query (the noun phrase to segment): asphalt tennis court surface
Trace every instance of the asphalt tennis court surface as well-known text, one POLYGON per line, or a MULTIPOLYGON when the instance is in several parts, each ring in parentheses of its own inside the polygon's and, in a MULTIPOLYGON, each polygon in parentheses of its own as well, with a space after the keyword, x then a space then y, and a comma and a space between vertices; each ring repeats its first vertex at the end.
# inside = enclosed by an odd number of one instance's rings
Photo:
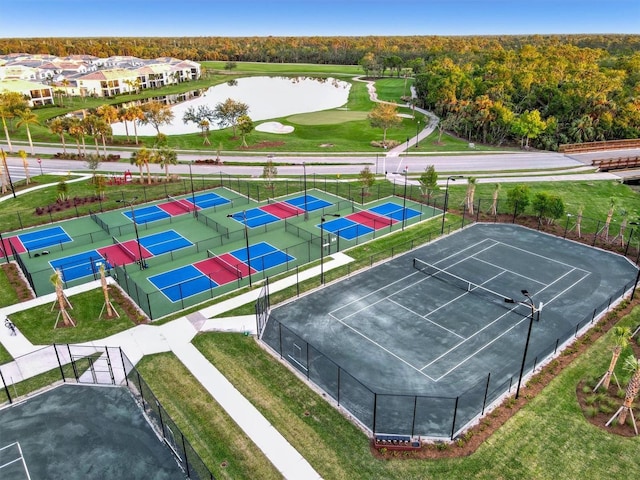
MULTIPOLYGON (((107 387, 63 385, 31 398, 25 402, 0 410, 0 448, 18 441, 31 479, 100 480, 112 479, 143 480, 182 479, 186 477, 175 461, 170 450, 155 434, 145 419, 130 392, 125 387, 107 387)), ((7 465, 0 469, 0 478, 8 480, 27 480, 22 462, 14 461, 17 453, 15 448, 8 448, 0 451, 0 465, 7 465)))
MULTIPOLYGON (((359 391, 351 395, 352 413, 371 429, 370 394, 420 396, 454 399, 470 389, 486 383, 489 373, 492 385, 511 385, 519 372, 532 308, 520 290, 528 290, 536 306, 544 302, 539 321, 534 322, 527 358, 527 370, 555 350, 557 339, 570 338, 576 327, 591 319, 593 312, 625 286, 632 287, 637 275, 636 267, 620 256, 514 225, 477 224, 272 310, 262 338, 289 362, 335 397, 340 394, 349 410, 349 388, 359 391), (499 294, 481 296, 413 267, 414 257, 499 294), (503 298, 511 298, 522 303, 506 304, 503 298), (344 383, 351 376, 357 381, 344 383), (341 376, 335 377, 339 366, 341 376)), ((426 418, 415 428, 451 430, 452 402, 448 402, 439 414, 437 404, 430 405, 430 415, 443 415, 448 418, 426 418)), ((389 418, 385 431, 393 431, 393 418, 389 418)), ((396 403, 387 414, 392 417, 398 410, 396 403)), ((406 410, 416 409, 412 399, 406 410)), ((378 397, 378 415, 382 403, 378 397)))

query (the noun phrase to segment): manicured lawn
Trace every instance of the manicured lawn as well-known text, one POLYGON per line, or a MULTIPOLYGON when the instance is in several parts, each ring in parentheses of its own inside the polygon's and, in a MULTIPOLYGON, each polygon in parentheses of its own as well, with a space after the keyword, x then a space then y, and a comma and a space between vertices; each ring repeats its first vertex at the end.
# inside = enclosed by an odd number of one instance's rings
POLYGON ((6 306, 13 305, 18 302, 18 297, 15 290, 9 281, 7 276, 4 270, 0 268, 0 307, 4 307, 6 306))
POLYGON ((73 308, 68 310, 71 317, 76 323, 76 327, 54 328, 59 311, 56 306, 52 311, 52 305, 49 303, 11 314, 9 318, 33 345, 49 345, 54 343, 71 344, 101 339, 135 326, 124 313, 123 309, 113 300, 114 305, 121 317, 113 319, 100 318, 100 313, 105 300, 101 288, 69 297, 70 302, 73 308))
POLYGON ((171 352, 144 357, 137 367, 145 380, 161 403, 217 479, 277 479, 282 477, 261 452, 185 367, 171 352), (226 461, 226 466, 221 465, 226 461))
POLYGON ((8 363, 9 362, 13 360, 13 358, 0 342, 0 364, 8 363))

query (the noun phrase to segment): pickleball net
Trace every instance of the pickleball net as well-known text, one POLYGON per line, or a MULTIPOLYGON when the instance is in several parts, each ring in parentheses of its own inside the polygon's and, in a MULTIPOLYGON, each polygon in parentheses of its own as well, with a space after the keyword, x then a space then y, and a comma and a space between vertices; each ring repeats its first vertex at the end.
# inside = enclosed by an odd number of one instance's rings
POLYGON ((353 212, 363 217, 371 220, 375 223, 381 224, 386 226, 390 225, 394 223, 393 219, 384 215, 373 213, 367 210, 361 209, 354 206, 353 208, 353 212))
POLYGON ((521 315, 526 316, 516 310, 512 302, 508 302, 513 296, 500 293, 454 274, 417 258, 413 258, 413 267, 428 276, 435 279, 458 288, 462 291, 478 296, 507 310, 511 311, 515 311, 521 315))
POLYGON ((112 237, 113 243, 126 255, 131 259, 134 263, 138 261, 138 259, 134 253, 127 247, 122 243, 119 241, 114 237, 112 237))
POLYGON ((233 274, 237 279, 242 279, 242 273, 238 267, 231 264, 219 256, 207 249, 207 254, 208 258, 213 260, 217 264, 224 268, 226 270, 233 274))
POLYGON ((291 216, 295 216, 299 215, 305 211, 303 210, 280 201, 281 202, 270 202, 269 205, 273 208, 277 209, 283 212, 285 212, 291 216))
POLYGON ((176 205, 183 210, 188 213, 192 212, 195 208, 192 203, 186 200, 182 199, 178 199, 167 194, 167 198, 171 203, 176 205))

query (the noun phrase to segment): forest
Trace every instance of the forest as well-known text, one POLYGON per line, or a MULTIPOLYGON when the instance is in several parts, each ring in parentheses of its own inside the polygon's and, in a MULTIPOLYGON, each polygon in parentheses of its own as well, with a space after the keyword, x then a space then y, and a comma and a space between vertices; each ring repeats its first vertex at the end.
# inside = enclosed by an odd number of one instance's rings
POLYGON ((531 36, 483 36, 299 37, 62 38, 0 39, 0 54, 19 53, 37 53, 58 55, 87 54, 103 57, 125 54, 147 59, 168 56, 199 61, 223 61, 232 69, 236 62, 300 63, 318 64, 360 65, 364 75, 375 78, 384 76, 413 77, 417 98, 407 100, 436 113, 441 119, 440 127, 470 141, 498 145, 519 143, 521 147, 556 150, 560 144, 631 138, 640 138, 640 35, 535 35, 531 36))

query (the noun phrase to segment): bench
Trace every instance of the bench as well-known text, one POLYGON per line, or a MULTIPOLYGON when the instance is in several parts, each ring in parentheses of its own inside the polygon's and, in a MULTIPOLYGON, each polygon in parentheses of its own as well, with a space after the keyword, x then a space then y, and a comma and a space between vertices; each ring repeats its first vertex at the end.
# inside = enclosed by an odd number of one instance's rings
POLYGON ((421 445, 420 441, 413 440, 409 435, 385 435, 381 434, 374 437, 374 446, 377 448, 385 448, 389 450, 415 450, 420 449, 421 445))

